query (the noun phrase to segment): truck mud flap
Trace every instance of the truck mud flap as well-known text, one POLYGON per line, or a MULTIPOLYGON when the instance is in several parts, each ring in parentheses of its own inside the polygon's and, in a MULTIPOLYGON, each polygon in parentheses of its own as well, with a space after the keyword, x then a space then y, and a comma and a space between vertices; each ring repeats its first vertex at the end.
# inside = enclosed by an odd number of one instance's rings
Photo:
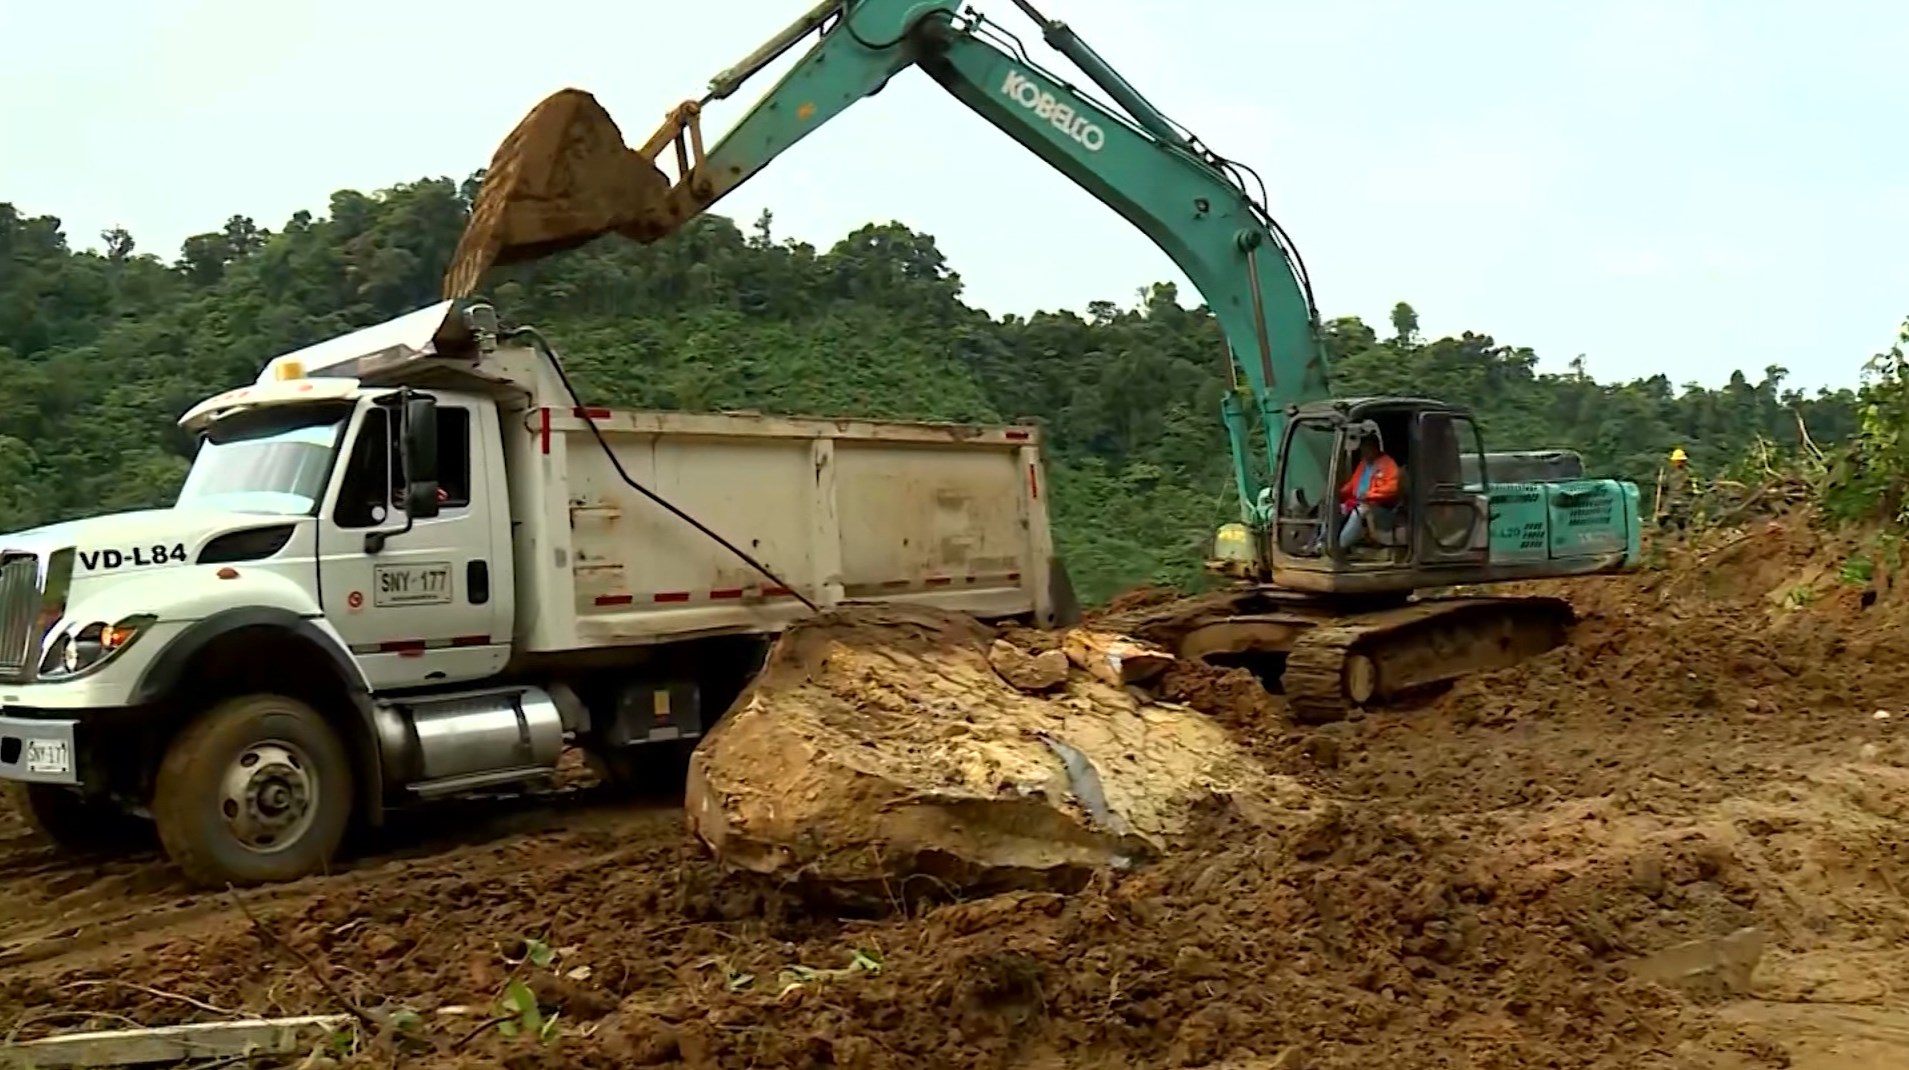
POLYGON ((1058 627, 1071 627, 1079 624, 1083 618, 1082 608, 1063 559, 1057 555, 1050 558, 1049 567, 1049 603, 1054 614, 1054 624, 1058 627))

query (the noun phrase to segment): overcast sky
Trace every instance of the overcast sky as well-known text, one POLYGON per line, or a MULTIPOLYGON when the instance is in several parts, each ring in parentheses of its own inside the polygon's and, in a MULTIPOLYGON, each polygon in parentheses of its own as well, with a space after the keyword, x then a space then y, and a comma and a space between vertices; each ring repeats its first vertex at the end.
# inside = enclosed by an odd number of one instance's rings
MULTIPOLYGON (((1909 48, 1909 5, 1897 0, 1447 0, 1437 4, 1361 0, 1043 0, 1164 109, 1223 153, 1256 166, 1271 187, 1271 207, 1306 256, 1325 315, 1357 314, 1381 325, 1394 301, 1411 301, 1429 334, 1472 329, 1535 348, 1553 370, 1580 353, 1600 379, 1654 374, 1718 384, 1734 369, 1785 365, 1798 385, 1848 384, 1909 311, 1909 147, 1901 73, 1909 48)), ((173 256, 181 240, 240 212, 275 230, 295 209, 322 211, 331 191, 473 171, 534 101, 567 84, 595 92, 632 139, 803 10, 810 0, 535 0, 468 0, 453 6, 386 0, 0 0, 0 38, 15 42, 0 70, 0 200, 63 219, 76 246, 113 224, 129 228, 143 250, 173 256)), ((1178 272, 1144 237, 913 73, 811 137, 721 205, 744 223, 768 206, 780 233, 826 246, 860 223, 894 219, 933 235, 967 283, 969 300, 998 313, 1117 300, 1178 272)), ((981 0, 980 6, 1045 51, 1010 0, 981 0)), ((754 85, 706 117, 711 138, 761 92, 754 85)))

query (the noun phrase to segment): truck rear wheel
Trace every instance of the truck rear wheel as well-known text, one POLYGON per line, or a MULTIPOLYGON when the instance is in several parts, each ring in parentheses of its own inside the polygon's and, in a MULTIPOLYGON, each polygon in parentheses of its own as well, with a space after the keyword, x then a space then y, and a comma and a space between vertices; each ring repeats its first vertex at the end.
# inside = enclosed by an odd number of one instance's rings
MULTIPOLYGON (((0 787, 11 807, 24 818, 30 830, 43 841, 62 850, 75 853, 107 851, 137 844, 143 822, 108 802, 87 798, 75 791, 54 785, 8 782, 0 787)), ((150 830, 146 842, 150 846, 150 830)))
POLYGON ((200 716, 174 739, 161 764, 152 808, 159 835, 169 855, 193 882, 207 886, 263 883, 296 879, 324 870, 344 837, 352 810, 353 777, 348 754, 337 734, 313 708, 295 699, 277 694, 253 694, 225 701, 200 716))

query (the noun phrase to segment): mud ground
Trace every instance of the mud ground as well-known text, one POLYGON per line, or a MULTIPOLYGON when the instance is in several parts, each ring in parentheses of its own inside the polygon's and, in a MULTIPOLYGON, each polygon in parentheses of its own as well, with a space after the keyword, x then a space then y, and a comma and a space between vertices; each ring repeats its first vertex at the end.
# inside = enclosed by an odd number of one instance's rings
POLYGON ((914 917, 825 917, 775 889, 724 875, 693 846, 677 808, 570 797, 453 807, 385 834, 336 875, 243 896, 194 893, 155 855, 83 862, 49 857, 0 813, 0 1036, 213 1019, 229 1013, 351 1013, 407 1028, 366 1028, 337 1054, 365 1066, 935 1067, 1516 1068, 1879 1068, 1909 1066, 1909 823, 1909 601, 1863 547, 1817 535, 1801 522, 1756 528, 1673 550, 1664 570, 1562 587, 1584 616, 1569 645, 1517 671, 1468 681, 1411 709, 1298 729, 1244 671, 1175 670, 1165 692, 1215 714, 1276 771, 1298 775, 1339 801, 1334 819, 1280 836, 1247 831, 1224 812, 1211 813, 1196 848, 1072 896, 1020 893, 920 908, 914 917), (555 1025, 547 1042, 503 1035, 497 1003, 512 979, 526 981, 555 1025))

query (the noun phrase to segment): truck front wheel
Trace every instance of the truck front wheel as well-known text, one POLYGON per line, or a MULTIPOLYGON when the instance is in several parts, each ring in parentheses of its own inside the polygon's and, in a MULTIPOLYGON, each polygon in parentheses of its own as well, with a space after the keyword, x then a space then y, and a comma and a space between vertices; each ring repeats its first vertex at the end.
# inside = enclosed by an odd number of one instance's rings
POLYGON ((346 749, 337 734, 311 706, 285 695, 257 694, 226 700, 192 721, 170 744, 159 769, 152 810, 162 844, 191 881, 201 885, 250 884, 292 880, 324 870, 344 837, 352 809, 353 774, 346 749))

